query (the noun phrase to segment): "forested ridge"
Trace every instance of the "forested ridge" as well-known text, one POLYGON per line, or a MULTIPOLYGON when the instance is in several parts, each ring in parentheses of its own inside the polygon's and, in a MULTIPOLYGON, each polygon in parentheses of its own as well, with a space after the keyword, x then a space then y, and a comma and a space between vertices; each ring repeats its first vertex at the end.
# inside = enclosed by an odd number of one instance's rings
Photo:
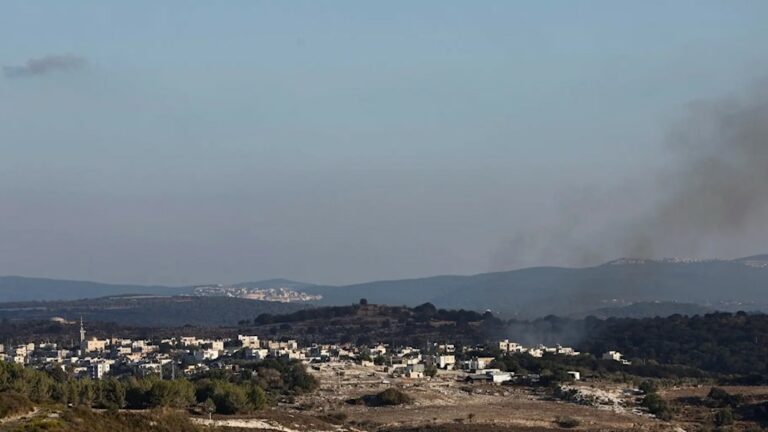
POLYGON ((768 375, 768 315, 740 313, 716 313, 704 315, 688 316, 675 315, 667 318, 630 319, 616 318, 605 320, 585 319, 584 324, 584 339, 579 345, 583 350, 595 353, 619 349, 626 357, 654 361, 659 363, 683 365, 719 373, 768 375))

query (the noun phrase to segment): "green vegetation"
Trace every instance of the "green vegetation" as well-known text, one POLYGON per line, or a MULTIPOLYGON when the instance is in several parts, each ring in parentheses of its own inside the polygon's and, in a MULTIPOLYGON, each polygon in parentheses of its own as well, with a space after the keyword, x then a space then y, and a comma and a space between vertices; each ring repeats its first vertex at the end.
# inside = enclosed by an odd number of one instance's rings
POLYGON ((54 403, 115 410, 123 408, 136 409, 203 407, 207 412, 211 406, 215 412, 222 414, 235 414, 246 413, 261 409, 281 397, 312 391, 318 386, 317 381, 307 373, 302 364, 296 361, 280 360, 270 360, 261 362, 242 363, 238 373, 221 370, 215 370, 192 379, 162 380, 155 376, 126 378, 122 379, 110 378, 102 380, 74 379, 59 369, 48 371, 25 368, 15 364, 0 362, 0 417, 31 411, 33 404, 49 404, 54 403))
POLYGON ((424 375, 431 378, 435 377, 437 374, 438 370, 436 366, 432 364, 425 366, 424 375))
POLYGON ((671 413, 668 405, 664 399, 657 393, 649 393, 642 399, 641 406, 645 407, 650 413, 654 415, 658 418, 664 420, 669 420, 671 417, 671 413))
POLYGON ((712 387, 706 398, 706 404, 707 406, 719 408, 728 407, 736 408, 744 402, 744 397, 741 395, 733 395, 721 388, 717 387, 712 387))
MULTIPOLYGON (((740 313, 718 313, 689 317, 675 315, 665 318, 632 319, 622 318, 599 319, 591 317, 581 320, 562 318, 552 316, 532 321, 508 321, 504 324, 505 336, 514 339, 518 336, 522 340, 528 335, 535 334, 541 343, 549 344, 574 342, 575 348, 586 355, 572 357, 548 356, 538 359, 522 355, 498 356, 495 367, 519 373, 564 369, 591 371, 596 375, 622 374, 661 379, 710 378, 734 385, 758 385, 768 383, 768 315, 740 313), (601 354, 611 350, 620 351, 630 361, 630 365, 600 359, 601 354)), ((488 330, 490 325, 498 325, 496 318, 486 318, 482 323, 488 330)), ((487 354, 498 355, 498 351, 492 351, 487 354)))
POLYGON ((389 388, 377 394, 376 397, 380 405, 400 405, 405 404, 413 402, 412 401, 411 397, 399 390, 393 388, 389 388))
POLYGON ((368 395, 346 401, 351 404, 363 404, 374 407, 383 406, 395 406, 412 403, 412 398, 405 393, 395 388, 389 388, 374 395, 368 395))
POLYGON ((99 413, 84 407, 76 407, 72 409, 64 410, 58 418, 41 417, 35 418, 28 422, 14 427, 6 427, 9 432, 100 432, 107 431, 134 432, 201 432, 203 429, 192 424, 184 414, 169 410, 156 410, 142 414, 110 412, 99 413))
POLYGON ((719 313, 690 317, 675 315, 667 318, 637 319, 610 319, 603 321, 589 318, 584 321, 584 332, 587 336, 580 346, 582 350, 597 354, 610 350, 620 350, 627 358, 648 360, 663 364, 683 365, 718 374, 738 374, 747 377, 743 384, 756 384, 765 382, 768 375, 768 364, 764 359, 768 357, 768 315, 739 313, 719 313))
POLYGON ((33 403, 25 396, 12 390, 0 393, 0 418, 4 418, 16 415, 28 413, 34 409, 33 403))
POLYGON ((196 400, 202 404, 207 404, 212 403, 215 412, 222 414, 239 414, 261 409, 267 404, 267 398, 263 389, 256 384, 252 383, 244 385, 238 385, 233 383, 216 380, 203 379, 196 383, 196 389, 194 393, 196 400))
POLYGON ((714 422, 716 426, 720 427, 730 425, 734 423, 734 417, 733 413, 731 409, 726 407, 716 412, 714 418, 714 422))
POLYGON ((573 428, 578 427, 581 423, 578 419, 571 417, 558 417, 555 421, 555 422, 559 427, 564 428, 573 428))
POLYGON ((638 387, 638 389, 642 392, 646 394, 655 393, 658 391, 658 386, 654 381, 646 380, 645 379, 638 387))

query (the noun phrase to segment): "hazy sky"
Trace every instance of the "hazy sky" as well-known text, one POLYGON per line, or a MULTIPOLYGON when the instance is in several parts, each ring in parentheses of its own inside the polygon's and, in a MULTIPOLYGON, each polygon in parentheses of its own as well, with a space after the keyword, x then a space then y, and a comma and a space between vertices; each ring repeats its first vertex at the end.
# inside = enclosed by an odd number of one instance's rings
MULTIPOLYGON (((472 273, 542 264, 583 264, 575 252, 549 256, 546 249, 521 247, 529 234, 561 227, 572 202, 589 203, 593 195, 649 182, 667 162, 666 136, 692 102, 742 94, 767 74, 768 5, 767 1, 383 1, 237 1, 219 2, 169 1, 4 1, 0 4, 0 262, 0 273, 120 282, 176 284, 240 281, 284 277, 324 284, 449 273, 472 273)), ((639 210, 647 195, 631 195, 578 222, 580 241, 589 241, 592 226, 618 224, 639 210)), ((753 253, 763 239, 731 243, 724 254, 753 253)), ((595 260, 623 252, 607 248, 595 260)))

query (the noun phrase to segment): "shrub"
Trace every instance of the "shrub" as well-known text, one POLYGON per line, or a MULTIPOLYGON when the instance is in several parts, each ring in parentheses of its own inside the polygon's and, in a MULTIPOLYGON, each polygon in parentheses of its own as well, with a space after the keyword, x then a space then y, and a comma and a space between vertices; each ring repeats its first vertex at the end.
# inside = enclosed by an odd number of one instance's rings
POLYGON ((581 423, 578 419, 571 417, 558 417, 555 421, 555 422, 559 427, 564 428, 571 428, 578 427, 581 423))
POLYGON ((233 414, 244 413, 250 411, 250 404, 248 396, 243 388, 226 382, 221 382, 216 385, 212 398, 216 408, 216 412, 220 414, 233 414))
POLYGON ((381 405, 400 405, 410 403, 412 402, 412 398, 403 392, 399 390, 393 388, 389 388, 377 394, 377 398, 381 405))
POLYGON ((389 388, 377 394, 365 396, 348 400, 347 403, 355 405, 364 404, 368 406, 393 406, 405 404, 412 402, 412 398, 401 391, 393 388, 389 388))
POLYGON ((339 424, 343 423, 348 419, 348 415, 346 413, 342 412, 333 412, 333 413, 326 414, 325 419, 331 423, 339 424))
POLYGON ((734 418, 733 413, 731 409, 726 407, 727 408, 722 409, 715 413, 714 420, 715 425, 719 427, 724 426, 730 425, 734 422, 734 418))
POLYGON ((647 380, 642 382, 639 386, 639 390, 646 394, 655 393, 657 392, 658 388, 657 384, 653 381, 647 380))
POLYGON ((709 401, 711 406, 720 407, 738 407, 743 401, 743 395, 732 395, 723 389, 718 387, 712 387, 707 397, 709 401))
POLYGON ((641 405, 650 411, 648 412, 660 419, 667 420, 671 418, 671 414, 668 406, 665 400, 660 396, 656 393, 650 393, 643 398, 641 405))

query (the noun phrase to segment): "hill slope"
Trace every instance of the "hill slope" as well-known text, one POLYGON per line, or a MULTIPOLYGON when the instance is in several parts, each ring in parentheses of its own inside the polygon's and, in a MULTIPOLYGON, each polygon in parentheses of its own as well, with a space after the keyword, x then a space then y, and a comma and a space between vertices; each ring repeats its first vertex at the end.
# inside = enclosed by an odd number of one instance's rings
POLYGON ((340 287, 307 287, 305 291, 324 295, 321 304, 346 304, 363 297, 374 303, 414 305, 430 302, 442 308, 490 309, 501 315, 527 317, 534 317, 548 314, 575 315, 616 304, 659 301, 693 303, 710 306, 714 309, 759 309, 768 303, 765 290, 768 286, 768 261, 759 256, 730 261, 638 260, 625 259, 613 261, 596 267, 578 268, 537 267, 505 272, 488 273, 469 276, 440 276, 428 278, 373 282, 340 287))
MULTIPOLYGON (((236 288, 266 289, 273 287, 291 288, 306 293, 323 295, 318 305, 339 305, 355 303, 363 297, 372 303, 413 306, 429 302, 441 308, 482 310, 490 309, 500 316, 530 318, 551 314, 577 316, 600 309, 643 302, 671 302, 697 304, 716 310, 768 310, 768 298, 765 294, 768 283, 768 254, 733 260, 678 260, 619 259, 599 266, 583 268, 537 267, 504 272, 485 273, 469 276, 436 276, 427 278, 379 281, 343 286, 320 286, 279 279, 230 285, 236 288)), ((122 294, 182 295, 192 293, 192 287, 175 287, 102 284, 98 283, 3 276, 0 280, 0 301, 17 301, 90 298, 122 294)))
POLYGON ((19 320, 47 320, 58 316, 69 321, 77 321, 80 317, 89 322, 96 321, 138 326, 182 326, 188 324, 199 326, 222 326, 235 325, 241 320, 253 319, 262 313, 284 314, 293 312, 307 306, 302 304, 273 302, 224 297, 174 296, 170 297, 156 296, 115 296, 101 298, 65 301, 45 301, 0 303, 0 319, 19 320))
POLYGON ((13 276, 0 277, 0 302, 40 300, 63 300, 99 297, 124 294, 140 294, 173 295, 189 292, 189 287, 146 286, 125 284, 110 284, 94 282, 13 276))

